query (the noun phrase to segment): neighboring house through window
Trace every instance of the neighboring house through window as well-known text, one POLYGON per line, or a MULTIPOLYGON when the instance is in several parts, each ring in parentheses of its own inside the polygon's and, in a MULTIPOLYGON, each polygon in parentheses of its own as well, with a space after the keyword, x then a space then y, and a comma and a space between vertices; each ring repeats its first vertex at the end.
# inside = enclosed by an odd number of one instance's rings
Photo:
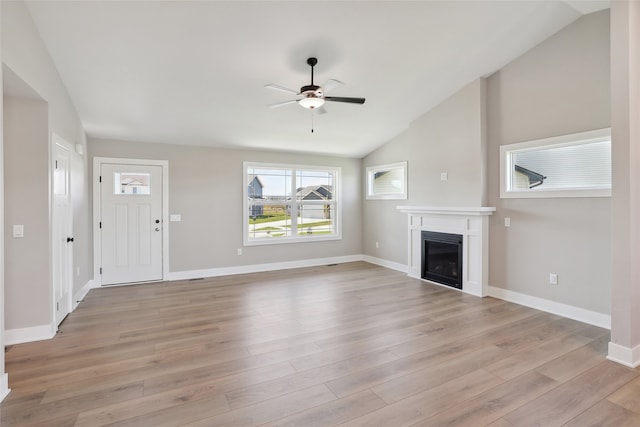
POLYGON ((296 242, 315 240, 332 240, 341 238, 339 188, 340 168, 255 163, 245 162, 244 166, 245 186, 245 195, 244 242, 248 245, 296 242))

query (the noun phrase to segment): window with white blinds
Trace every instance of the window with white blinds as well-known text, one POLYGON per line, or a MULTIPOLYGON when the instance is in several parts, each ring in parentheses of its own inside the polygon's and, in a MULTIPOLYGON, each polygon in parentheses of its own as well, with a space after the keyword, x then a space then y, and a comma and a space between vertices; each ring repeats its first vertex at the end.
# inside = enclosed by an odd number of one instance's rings
POLYGON ((501 159, 501 198, 529 197, 596 197, 611 196, 611 137, 610 128, 502 146, 500 151, 501 159))

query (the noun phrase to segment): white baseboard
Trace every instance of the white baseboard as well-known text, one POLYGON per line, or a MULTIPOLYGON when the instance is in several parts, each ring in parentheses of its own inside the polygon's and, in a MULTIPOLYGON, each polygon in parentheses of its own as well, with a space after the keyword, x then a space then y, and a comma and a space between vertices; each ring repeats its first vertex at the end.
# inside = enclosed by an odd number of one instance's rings
POLYGON ((11 390, 10 389, 8 385, 8 374, 4 372, 0 378, 0 402, 8 395, 11 390))
POLYGON ((175 272, 171 272, 163 279, 168 281, 179 280, 185 280, 209 277, 215 277, 231 275, 252 273, 308 267, 312 267, 322 265, 344 263, 364 260, 362 255, 352 255, 350 256, 332 257, 273 263, 248 265, 207 269, 175 272))
POLYGON ((611 316, 604 314, 561 303, 500 288, 489 286, 489 296, 490 296, 521 305, 558 315, 568 318, 607 329, 611 329, 611 316))
POLYGON ((621 364, 628 367, 633 368, 640 366, 640 345, 633 348, 628 348, 612 342, 609 342, 608 347, 608 352, 607 359, 621 364))
POLYGON ((50 339, 54 337, 56 333, 56 329, 51 323, 46 325, 42 325, 24 328, 10 329, 5 330, 4 339, 4 345, 9 345, 20 344, 30 342, 50 339))
MULTIPOLYGON (((4 339, 4 345, 11 345, 50 339, 56 336, 57 328, 52 325, 41 325, 32 327, 11 329, 5 330, 4 339)), ((80 302, 95 285, 93 280, 89 280, 83 287, 73 295, 71 311, 72 312, 76 309, 80 302)))
POLYGON ((362 255, 362 260, 367 262, 373 264, 388 268, 399 271, 405 273, 409 273, 409 268, 407 265, 394 262, 366 255, 362 255))
POLYGON ((74 294, 72 303, 72 307, 71 311, 73 312, 84 298, 90 290, 96 287, 94 280, 89 280, 83 287, 74 294))

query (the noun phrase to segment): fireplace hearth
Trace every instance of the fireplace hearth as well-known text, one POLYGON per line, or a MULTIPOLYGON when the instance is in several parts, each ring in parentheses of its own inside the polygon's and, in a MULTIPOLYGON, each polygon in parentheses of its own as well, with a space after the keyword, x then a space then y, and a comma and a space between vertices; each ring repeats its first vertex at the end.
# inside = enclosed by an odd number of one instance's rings
POLYGON ((421 278, 446 285, 462 290, 463 246, 463 235, 428 231, 421 231, 422 249, 421 278))

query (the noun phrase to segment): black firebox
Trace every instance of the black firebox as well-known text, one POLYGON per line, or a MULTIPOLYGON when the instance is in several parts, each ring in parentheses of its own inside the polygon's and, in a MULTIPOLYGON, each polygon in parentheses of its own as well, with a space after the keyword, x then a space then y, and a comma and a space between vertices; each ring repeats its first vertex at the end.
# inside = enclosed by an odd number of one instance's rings
POLYGON ((422 249, 422 254, 421 277, 424 279, 450 286, 455 288, 462 289, 463 244, 463 235, 426 231, 421 231, 422 249))

